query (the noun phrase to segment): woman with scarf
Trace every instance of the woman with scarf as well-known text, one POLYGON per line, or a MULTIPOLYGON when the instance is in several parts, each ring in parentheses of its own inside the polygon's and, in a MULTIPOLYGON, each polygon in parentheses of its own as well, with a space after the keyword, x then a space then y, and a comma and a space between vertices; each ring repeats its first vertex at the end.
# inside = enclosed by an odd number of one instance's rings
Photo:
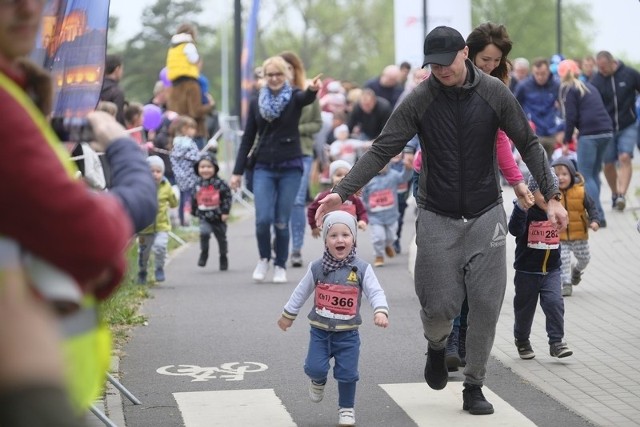
POLYGON ((320 75, 316 76, 304 91, 292 86, 289 82, 291 78, 287 63, 280 55, 264 60, 263 71, 266 84, 260 89, 259 96, 251 102, 244 132, 237 156, 230 185, 233 190, 240 188, 242 174, 246 168, 253 167, 253 187, 255 199, 256 221, 256 235, 260 258, 253 273, 253 279, 258 282, 264 281, 269 268, 272 250, 271 235, 271 227, 275 228, 274 250, 275 254, 273 283, 286 283, 286 263, 289 253, 289 223, 295 197, 298 191, 303 172, 303 157, 298 126, 302 108, 314 102, 320 83, 320 75))

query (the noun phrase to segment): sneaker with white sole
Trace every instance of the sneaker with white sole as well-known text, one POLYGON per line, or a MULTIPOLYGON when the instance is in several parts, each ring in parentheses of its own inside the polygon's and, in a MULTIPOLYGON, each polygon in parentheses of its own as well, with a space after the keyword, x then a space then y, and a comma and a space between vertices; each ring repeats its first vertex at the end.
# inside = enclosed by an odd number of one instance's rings
POLYGON ((309 396, 311 401, 315 403, 317 403, 323 400, 324 394, 325 384, 319 384, 315 382, 312 380, 309 387, 309 396))
POLYGON ((253 280, 256 281, 261 282, 265 280, 266 274, 268 272, 269 268, 269 260, 265 258, 259 260, 253 272, 253 280))
POLYGON ((569 348, 565 342, 558 342, 550 344, 550 355, 553 357, 562 358, 570 356, 573 354, 573 351, 569 349, 569 348))
POLYGON ((355 426, 355 413, 353 408, 340 408, 338 411, 339 418, 338 422, 338 426, 355 426))
POLYGON ((284 268, 279 266, 275 266, 274 270, 273 283, 285 283, 287 282, 286 269, 284 268))

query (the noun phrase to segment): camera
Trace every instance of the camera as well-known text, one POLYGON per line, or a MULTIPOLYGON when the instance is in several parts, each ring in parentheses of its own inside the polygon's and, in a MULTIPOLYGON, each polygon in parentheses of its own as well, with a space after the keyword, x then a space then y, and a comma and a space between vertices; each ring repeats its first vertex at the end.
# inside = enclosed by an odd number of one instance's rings
POLYGON ((76 117, 55 117, 51 119, 51 125, 58 137, 63 142, 89 142, 94 140, 94 136, 92 128, 88 119, 76 117))

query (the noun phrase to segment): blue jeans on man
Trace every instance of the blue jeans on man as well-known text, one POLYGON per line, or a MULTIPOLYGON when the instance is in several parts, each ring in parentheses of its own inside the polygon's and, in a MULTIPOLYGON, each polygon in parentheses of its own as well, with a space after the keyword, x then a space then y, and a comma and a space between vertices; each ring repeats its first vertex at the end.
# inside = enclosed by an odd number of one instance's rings
POLYGON ((306 206, 309 184, 310 173, 313 160, 312 156, 303 156, 302 160, 304 168, 298 191, 295 198, 291 216, 291 252, 294 254, 299 254, 303 246, 305 230, 307 223, 306 206))
POLYGON ((585 188, 588 195, 594 200, 601 219, 605 219, 604 211, 600 199, 601 182, 600 178, 600 174, 603 164, 605 152, 614 134, 600 134, 594 135, 579 136, 578 140, 577 155, 577 163, 578 170, 583 176, 585 180, 585 188))

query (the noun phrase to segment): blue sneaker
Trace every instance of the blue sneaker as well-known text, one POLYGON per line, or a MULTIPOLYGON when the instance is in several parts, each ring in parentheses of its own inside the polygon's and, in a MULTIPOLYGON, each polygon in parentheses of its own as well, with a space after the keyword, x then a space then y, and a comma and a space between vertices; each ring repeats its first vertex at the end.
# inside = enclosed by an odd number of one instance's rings
POLYGON ((164 282, 165 280, 165 275, 163 269, 159 268, 155 270, 155 278, 156 282, 164 282))

